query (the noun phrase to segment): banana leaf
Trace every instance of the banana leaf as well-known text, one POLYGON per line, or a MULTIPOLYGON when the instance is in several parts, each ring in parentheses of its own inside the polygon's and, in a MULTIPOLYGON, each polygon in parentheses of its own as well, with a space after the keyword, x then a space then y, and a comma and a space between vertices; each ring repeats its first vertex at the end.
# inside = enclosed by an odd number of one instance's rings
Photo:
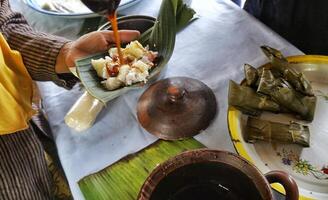
MULTIPOLYGON (((183 0, 163 0, 161 6, 157 20, 154 27, 144 33, 140 39, 143 45, 149 44, 150 49, 158 52, 159 58, 156 66, 150 73, 148 79, 153 79, 158 75, 170 59, 174 49, 176 31, 180 30, 188 24, 193 18, 195 11, 192 9, 186 6, 183 0)), ((107 90, 102 86, 100 78, 97 75, 91 64, 91 59, 97 59, 105 56, 105 53, 93 55, 86 58, 76 61, 76 65, 77 73, 82 83, 88 92, 94 97, 105 103, 131 90, 139 88, 143 86, 140 82, 130 86, 123 87, 112 91, 107 90)))
POLYGON ((304 125, 294 122, 290 122, 290 124, 285 124, 274 122, 267 121, 251 117, 248 117, 246 129, 244 136, 247 142, 253 143, 259 140, 271 142, 278 142, 285 143, 298 144, 304 147, 309 147, 310 143, 310 134, 308 126, 304 125))
POLYGON ((312 121, 313 120, 316 103, 316 97, 312 97, 306 96, 296 91, 288 82, 281 78, 275 78, 269 69, 264 69, 261 77, 259 86, 257 92, 268 95, 272 98, 272 100, 276 102, 283 107, 294 113, 299 114, 300 118, 308 121, 312 121))
POLYGON ((272 66, 274 70, 279 72, 283 78, 289 82, 295 89, 296 90, 308 96, 314 96, 314 94, 310 83, 307 79, 303 73, 299 73, 294 69, 290 67, 288 62, 286 58, 283 56, 281 52, 275 49, 268 46, 261 46, 261 48, 265 55, 270 59, 272 66))
POLYGON ((256 86, 256 82, 257 83, 259 78, 259 74, 257 70, 257 69, 252 66, 248 64, 245 64, 244 67, 244 72, 247 86, 253 87, 251 86, 256 86))
POLYGON ((96 173, 89 175, 77 182, 86 200, 136 200, 140 189, 146 179, 155 167, 168 159, 173 157, 187 150, 202 148, 205 148, 203 144, 192 138, 191 139, 176 141, 167 141, 159 140, 153 144, 138 152, 127 156, 115 163, 96 173))
POLYGON ((271 70, 267 69, 263 69, 262 72, 260 79, 259 85, 257 89, 257 92, 268 95, 270 95, 272 89, 273 89, 281 84, 279 78, 275 78, 273 74, 272 75, 271 70))
POLYGON ((228 97, 229 105, 235 107, 240 110, 244 113, 254 115, 258 115, 264 110, 268 111, 277 112, 281 111, 281 109, 279 105, 275 102, 271 100, 270 101, 270 97, 256 93, 253 89, 247 86, 243 86, 239 85, 233 81, 230 80, 229 85, 229 92, 228 97))
MULTIPOLYGON (((196 17, 195 16, 196 12, 185 4, 182 3, 182 1, 179 1, 180 4, 178 4, 177 12, 178 14, 176 18, 176 32, 179 32, 191 22, 196 19, 198 18, 196 17)), ((143 33, 141 35, 139 39, 138 37, 138 41, 145 46, 145 45, 149 44, 149 42, 150 36, 154 28, 154 26, 153 26, 143 33)), ((158 22, 159 21, 155 22, 158 23, 158 22)))

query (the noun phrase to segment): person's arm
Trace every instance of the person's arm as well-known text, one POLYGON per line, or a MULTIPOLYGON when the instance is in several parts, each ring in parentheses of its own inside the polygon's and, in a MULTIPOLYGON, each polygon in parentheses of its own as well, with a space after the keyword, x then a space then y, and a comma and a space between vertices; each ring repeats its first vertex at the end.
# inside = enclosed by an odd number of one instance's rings
POLYGON ((75 83, 74 79, 67 78, 66 80, 60 78, 56 72, 55 68, 57 60, 57 57, 63 45, 69 41, 64 38, 58 37, 35 31, 29 26, 24 18, 20 13, 12 12, 9 5, 9 0, 0 0, 1 4, 0 11, 0 30, 5 37, 11 48, 20 52, 23 58, 24 63, 31 76, 34 80, 45 81, 53 81, 57 84, 62 86, 69 87, 75 83))
MULTIPOLYGON (((112 31, 98 31, 87 34, 74 41, 69 41, 64 38, 35 31, 29 26, 23 16, 18 13, 12 12, 9 6, 8 0, 0 0, 0 30, 6 38, 11 48, 19 51, 22 55, 25 66, 34 80, 48 81, 50 80, 61 86, 70 87, 76 82, 73 75, 63 78, 65 76, 59 76, 62 74, 69 73, 69 67, 73 67, 76 59, 99 52, 103 52, 108 50, 109 46, 113 44, 114 38, 112 31)), ((120 31, 121 42, 126 42, 130 41, 138 37, 140 33, 137 31, 120 31)))

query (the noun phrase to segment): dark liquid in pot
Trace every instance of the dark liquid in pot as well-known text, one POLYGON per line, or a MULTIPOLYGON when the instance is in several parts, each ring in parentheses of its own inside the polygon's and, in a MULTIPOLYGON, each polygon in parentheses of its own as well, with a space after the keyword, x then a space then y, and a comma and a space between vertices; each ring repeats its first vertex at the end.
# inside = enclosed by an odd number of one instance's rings
POLYGON ((151 196, 151 200, 263 200, 252 180, 235 168, 224 164, 217 165, 212 163, 202 163, 200 164, 194 164, 180 168, 169 174, 158 184, 151 196))
POLYGON ((220 183, 214 183, 207 182, 209 183, 201 183, 187 186, 182 188, 170 197, 169 196, 169 200, 197 200, 201 199, 208 200, 238 200, 243 198, 240 198, 230 189, 221 185, 220 183))

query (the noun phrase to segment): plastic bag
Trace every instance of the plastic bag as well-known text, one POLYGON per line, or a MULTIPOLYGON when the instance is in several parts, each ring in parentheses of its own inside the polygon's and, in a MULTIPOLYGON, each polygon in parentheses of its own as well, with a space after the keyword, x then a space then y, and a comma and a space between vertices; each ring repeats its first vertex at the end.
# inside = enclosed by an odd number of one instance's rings
POLYGON ((91 127, 94 123, 98 115, 105 105, 100 101, 92 96, 87 92, 85 92, 76 102, 68 112, 65 117, 65 123, 70 127, 77 131, 83 131, 91 127))

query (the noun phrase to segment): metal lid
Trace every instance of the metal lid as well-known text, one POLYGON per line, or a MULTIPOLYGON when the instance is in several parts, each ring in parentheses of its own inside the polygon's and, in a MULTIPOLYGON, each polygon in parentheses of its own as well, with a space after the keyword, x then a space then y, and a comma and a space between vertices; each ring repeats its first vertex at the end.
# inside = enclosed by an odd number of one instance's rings
POLYGON ((154 83, 145 91, 139 99, 137 107, 137 114, 140 124, 150 133, 162 139, 169 140, 176 140, 191 137, 197 134, 202 130, 206 129, 215 116, 217 111, 217 105, 215 96, 210 88, 203 83, 195 79, 184 77, 176 77, 172 78, 168 78, 154 83))

